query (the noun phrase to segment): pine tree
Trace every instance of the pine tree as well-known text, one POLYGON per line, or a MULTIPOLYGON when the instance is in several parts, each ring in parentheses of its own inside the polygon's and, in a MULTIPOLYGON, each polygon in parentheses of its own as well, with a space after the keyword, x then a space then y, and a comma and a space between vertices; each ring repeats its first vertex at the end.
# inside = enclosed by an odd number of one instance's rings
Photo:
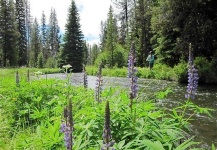
POLYGON ((26 24, 26 20, 25 13, 26 13, 25 9, 24 0, 16 0, 16 11, 17 15, 18 29, 19 33, 20 33, 18 46, 19 48, 19 66, 23 66, 27 65, 27 39, 26 24))
POLYGON ((59 52, 59 48, 60 40, 58 35, 59 33, 59 29, 57 17, 55 9, 51 9, 50 17, 49 22, 48 29, 47 33, 48 33, 47 41, 49 46, 49 56, 52 57, 56 57, 57 55, 58 50, 59 52))
POLYGON ((106 24, 108 23, 101 21, 101 25, 100 23, 101 27, 100 40, 100 48, 102 52, 105 48, 106 36, 107 29, 106 31, 106 24))
POLYGON ((115 5, 115 6, 119 11, 120 9, 118 16, 118 21, 120 21, 120 25, 119 32, 120 32, 119 37, 119 41, 122 45, 126 44, 126 39, 129 32, 129 28, 130 18, 133 18, 133 11, 135 4, 135 0, 134 1, 130 0, 112 0, 115 5))
POLYGON ((30 66, 35 67, 37 67, 37 64, 38 56, 41 51, 40 33, 39 26, 37 19, 35 18, 34 22, 32 26, 31 41, 30 59, 30 66))
POLYGON ((41 36, 42 48, 42 52, 44 56, 46 52, 47 35, 47 31, 46 18, 44 11, 42 12, 41 23, 41 36))
POLYGON ((83 68, 82 64, 83 62, 83 35, 80 28, 79 17, 79 16, 74 0, 72 0, 69 10, 68 14, 68 18, 66 26, 66 30, 64 40, 63 50, 61 53, 59 65, 61 66, 66 64, 70 64, 72 66, 73 72, 81 72, 83 68))
POLYGON ((108 50, 109 56, 109 66, 112 67, 113 67, 115 63, 114 60, 114 55, 115 47, 117 43, 117 34, 118 36, 117 29, 117 24, 116 20, 113 15, 113 10, 112 6, 110 6, 108 16, 107 25, 106 42, 106 46, 105 48, 107 52, 108 50))
POLYGON ((0 40, 1 58, 1 63, 3 67, 12 66, 16 66, 17 64, 17 48, 18 34, 16 21, 15 8, 13 0, 1 0, 0 3, 0 40))

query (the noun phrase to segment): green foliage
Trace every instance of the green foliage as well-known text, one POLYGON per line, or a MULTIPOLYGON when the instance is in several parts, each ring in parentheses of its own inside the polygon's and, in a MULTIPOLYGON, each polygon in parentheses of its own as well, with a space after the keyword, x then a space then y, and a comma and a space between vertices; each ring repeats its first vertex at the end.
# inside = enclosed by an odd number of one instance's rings
POLYGON ((43 68, 44 61, 43 57, 43 53, 41 51, 38 56, 37 64, 37 68, 43 68))
POLYGON ((83 68, 83 47, 83 43, 82 38, 83 40, 83 35, 81 29, 79 21, 79 15, 77 10, 76 5, 74 1, 72 1, 70 7, 69 6, 68 17, 66 27, 66 32, 64 38, 64 39, 63 49, 60 56, 59 67, 61 67, 64 65, 69 64, 72 66, 73 72, 81 72, 83 68))
POLYGON ((199 81, 202 83, 217 83, 217 76, 215 70, 216 69, 213 65, 211 61, 210 63, 205 57, 196 57, 194 61, 195 64, 197 69, 198 69, 199 81))
POLYGON ((0 48, 1 52, 0 52, 2 55, 0 60, 1 60, 0 64, 4 67, 13 67, 17 66, 18 58, 18 51, 17 46, 18 42, 19 32, 17 29, 16 15, 14 3, 12 0, 3 0, 1 1, 0 2, 0 48))
POLYGON ((56 68, 57 66, 57 62, 56 58, 50 57, 49 57, 46 62, 45 67, 48 68, 56 68))
POLYGON ((178 82, 183 83, 187 83, 187 74, 188 76, 187 71, 188 71, 187 64, 187 63, 183 61, 178 64, 174 66, 174 70, 178 77, 178 82))
MULTIPOLYGON (((109 100, 111 116, 111 129, 112 139, 116 140, 115 148, 124 150, 137 149, 156 149, 180 150, 189 148, 196 144, 192 139, 188 140, 182 127, 182 122, 177 122, 177 116, 168 117, 169 115, 157 107, 153 101, 140 99, 134 102, 132 110, 128 105, 130 100, 126 89, 114 88, 105 89, 102 93, 102 103, 95 102, 94 97, 94 91, 91 89, 86 89, 82 87, 75 87, 71 86, 65 81, 53 79, 38 79, 27 82, 21 79, 20 86, 15 85, 13 76, 9 77, 3 79, 2 83, 8 85, 3 87, 8 89, 6 90, 0 89, 0 94, 1 98, 0 105, 1 126, 0 147, 7 147, 7 149, 64 149, 63 134, 59 132, 63 109, 67 102, 68 98, 72 98, 74 127, 73 136, 74 144, 73 149, 83 149, 92 150, 99 149, 102 142, 102 136, 104 120, 104 113, 106 100, 109 100), (185 142, 180 145, 179 143, 180 139, 185 140, 185 142)), ((201 113, 207 112, 207 109, 203 109, 190 103, 188 107, 201 113)), ((165 94, 160 93, 159 97, 163 97, 161 95, 167 95, 168 90, 165 94)), ((188 119, 181 118, 187 123, 188 119)), ((9 70, 12 74, 15 70, 9 70)), ((178 108, 182 110, 182 106, 178 108)), ((22 73, 19 74, 22 78, 22 73)))
POLYGON ((27 64, 27 36, 26 19, 26 12, 25 5, 26 5, 24 1, 22 0, 16 0, 16 11, 18 27, 19 34, 18 45, 19 57, 18 55, 19 60, 18 64, 20 65, 18 66, 26 66, 27 64))

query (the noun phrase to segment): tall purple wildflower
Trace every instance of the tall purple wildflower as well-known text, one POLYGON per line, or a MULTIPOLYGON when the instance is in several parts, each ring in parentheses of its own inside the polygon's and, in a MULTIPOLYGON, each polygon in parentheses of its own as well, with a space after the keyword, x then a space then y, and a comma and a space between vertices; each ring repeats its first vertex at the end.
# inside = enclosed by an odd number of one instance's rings
POLYGON ((67 150, 72 150, 73 144, 73 139, 72 132, 73 134, 73 129, 74 123, 73 125, 72 110, 72 103, 70 98, 69 101, 68 108, 67 106, 64 110, 64 120, 62 122, 60 132, 64 133, 64 137, 65 145, 67 150))
POLYGON ((87 88, 88 86, 87 74, 85 66, 83 66, 83 79, 84 87, 87 88))
POLYGON ((111 149, 112 150, 116 150, 113 147, 113 146, 115 142, 115 141, 112 140, 111 132, 110 127, 110 112, 109 101, 106 102, 105 113, 105 119, 104 123, 103 136, 102 134, 103 140, 103 147, 102 145, 101 150, 107 150, 111 149))
POLYGON ((100 98, 102 90, 103 81, 102 77, 101 73, 102 75, 102 66, 100 63, 99 68, 97 74, 96 84, 95 93, 95 100, 98 102, 102 101, 100 99, 100 98))
POLYGON ((194 99, 196 91, 197 91, 198 83, 198 78, 199 80, 198 74, 198 70, 196 69, 194 64, 193 63, 193 58, 191 46, 191 42, 189 45, 189 54, 188 69, 188 79, 187 94, 185 94, 185 97, 188 99, 194 99))
POLYGON ((128 77, 131 78, 130 89, 130 99, 132 99, 136 98, 138 90, 138 86, 137 83, 138 77, 134 74, 136 74, 137 70, 135 66, 136 60, 135 48, 135 44, 133 41, 132 43, 129 55, 128 62, 128 77))

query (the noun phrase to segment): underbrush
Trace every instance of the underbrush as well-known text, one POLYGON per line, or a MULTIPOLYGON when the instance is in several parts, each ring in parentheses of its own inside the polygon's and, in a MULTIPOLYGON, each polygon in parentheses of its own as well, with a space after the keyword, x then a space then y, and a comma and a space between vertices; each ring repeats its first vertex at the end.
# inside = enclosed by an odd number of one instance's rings
POLYGON ((20 73, 20 79, 19 83, 15 83, 15 77, 6 77, 1 79, 2 86, 0 88, 0 122, 1 126, 0 131, 0 149, 5 150, 24 149, 45 150, 54 149, 65 149, 64 142, 64 136, 60 131, 60 127, 63 116, 63 110, 70 98, 72 101, 72 110, 74 128, 73 133, 73 150, 98 150, 103 144, 102 138, 104 122, 105 105, 107 101, 110 103, 110 125, 112 138, 115 142, 114 149, 121 150, 181 150, 188 149, 199 143, 191 139, 184 129, 188 128, 190 118, 185 116, 185 110, 190 109, 194 114, 199 113, 205 113, 209 114, 208 109, 198 107, 188 101, 173 109, 172 114, 169 114, 163 109, 156 107, 155 100, 160 97, 163 99, 168 93, 163 91, 160 93, 155 93, 156 97, 152 99, 143 99, 143 96, 133 100, 133 106, 129 107, 130 100, 126 89, 116 88, 109 88, 102 91, 101 98, 101 102, 97 102, 94 98, 94 90, 81 87, 77 87, 71 86, 67 80, 65 81, 54 79, 41 79, 40 76, 34 80, 27 82, 25 73, 20 73))

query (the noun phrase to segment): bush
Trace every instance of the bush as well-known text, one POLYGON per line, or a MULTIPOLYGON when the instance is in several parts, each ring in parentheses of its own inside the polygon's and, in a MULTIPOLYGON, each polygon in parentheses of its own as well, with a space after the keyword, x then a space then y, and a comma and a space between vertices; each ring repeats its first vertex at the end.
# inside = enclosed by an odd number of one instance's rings
POLYGON ((202 83, 217 83, 217 75, 215 73, 212 63, 208 61, 205 57, 196 57, 194 62, 196 66, 197 70, 198 68, 199 82, 202 83))
POLYGON ((187 71, 188 71, 187 67, 187 63, 183 61, 178 64, 179 65, 174 66, 174 72, 175 72, 177 76, 178 82, 183 83, 187 83, 187 75, 188 77, 187 71))

